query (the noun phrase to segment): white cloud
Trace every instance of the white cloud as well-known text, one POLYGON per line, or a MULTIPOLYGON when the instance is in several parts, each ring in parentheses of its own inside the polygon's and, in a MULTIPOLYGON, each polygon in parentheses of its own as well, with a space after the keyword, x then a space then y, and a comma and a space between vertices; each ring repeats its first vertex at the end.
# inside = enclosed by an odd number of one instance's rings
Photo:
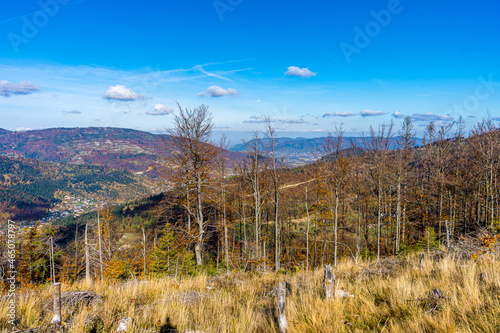
POLYGON ((318 75, 307 68, 301 68, 294 66, 289 66, 287 72, 286 70, 285 75, 292 76, 298 76, 302 78, 308 78, 318 75))
POLYGON ((347 117, 354 116, 357 114, 350 112, 336 112, 332 113, 330 112, 326 112, 323 116, 323 118, 332 117, 347 117))
POLYGON ((143 99, 145 98, 144 94, 138 94, 134 92, 129 88, 122 85, 117 85, 115 86, 110 86, 106 92, 104 93, 103 98, 108 100, 111 101, 115 100, 118 101, 133 101, 143 99))
POLYGON ((418 114, 416 113, 411 116, 412 120, 415 121, 449 121, 453 120, 453 117, 449 115, 445 114, 446 115, 438 115, 428 112, 430 113, 422 113, 418 114))
POLYGON ((197 94, 197 96, 202 97, 208 95, 212 97, 232 96, 236 96, 239 94, 238 93, 235 89, 229 88, 227 90, 222 88, 218 86, 210 86, 205 92, 201 92, 197 94))
POLYGON ((402 114, 402 113, 398 111, 393 111, 395 112, 391 115, 394 117, 398 119, 403 118, 404 118, 404 114, 402 114))
POLYGON ((146 111, 145 113, 148 115, 167 115, 173 112, 172 111, 172 110, 162 104, 155 104, 153 108, 153 110, 146 111))
POLYGON ((78 110, 72 109, 74 110, 65 110, 61 113, 66 114, 81 114, 82 112, 78 110))
POLYGON ((6 97, 10 97, 12 95, 27 95, 40 90, 40 88, 32 83, 28 81, 22 81, 18 83, 13 83, 3 80, 5 81, 0 81, 0 96, 6 97))
POLYGON ((363 117, 374 116, 380 116, 385 114, 385 113, 381 111, 377 111, 366 109, 368 110, 364 110, 360 113, 363 117))

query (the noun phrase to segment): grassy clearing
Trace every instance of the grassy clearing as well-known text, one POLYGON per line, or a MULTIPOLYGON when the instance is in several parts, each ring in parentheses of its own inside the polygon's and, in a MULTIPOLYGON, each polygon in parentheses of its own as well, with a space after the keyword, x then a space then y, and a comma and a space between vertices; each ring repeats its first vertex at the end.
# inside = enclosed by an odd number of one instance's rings
POLYGON ((138 233, 126 233, 120 238, 119 243, 124 245, 131 246, 135 245, 140 244, 141 240, 141 235, 138 233))
MULTIPOLYGON (((63 312, 63 318, 73 323, 72 332, 115 332, 121 318, 130 316, 133 320, 133 332, 182 332, 189 329, 195 329, 207 332, 277 332, 273 314, 276 298, 271 291, 278 281, 285 280, 291 283, 292 291, 287 298, 287 316, 290 327, 290 332, 500 332, 500 276, 499 263, 493 260, 457 261, 447 259, 427 261, 421 270, 416 257, 402 261, 389 275, 365 274, 362 266, 368 267, 367 262, 356 265, 350 262, 341 262, 335 273, 340 280, 339 288, 354 294, 352 298, 325 300, 322 295, 322 270, 288 275, 234 273, 229 276, 183 278, 180 282, 172 278, 145 281, 129 281, 121 283, 101 282, 87 285, 83 282, 72 284, 63 284, 63 290, 91 290, 104 297, 104 303, 83 307, 70 319, 67 312, 63 312), (440 288, 446 297, 438 299, 428 298, 429 290, 440 288), (487 273, 484 281, 479 278, 479 273, 487 273)), ((48 326, 52 313, 43 310, 43 305, 50 299, 52 290, 48 285, 35 290, 23 290, 18 292, 18 308, 19 328, 48 326)), ((3 299, 0 303, 0 328, 3 332, 10 328, 5 319, 7 312, 6 303, 3 299)))

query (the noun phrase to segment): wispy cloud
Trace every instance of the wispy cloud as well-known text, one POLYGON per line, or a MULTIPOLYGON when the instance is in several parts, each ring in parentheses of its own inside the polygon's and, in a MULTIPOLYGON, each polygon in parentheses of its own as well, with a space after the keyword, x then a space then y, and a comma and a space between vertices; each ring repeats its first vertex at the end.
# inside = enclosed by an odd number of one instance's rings
POLYGON ((323 116, 323 118, 334 117, 347 117, 354 116, 357 114, 350 112, 336 112, 332 113, 330 112, 326 112, 323 116))
POLYGON ((65 110, 61 113, 66 114, 81 114, 82 112, 78 110, 72 109, 74 110, 65 110))
MULTIPOLYGON (((243 123, 258 124, 265 123, 266 121, 266 119, 262 116, 252 115, 254 116, 250 116, 249 119, 243 121, 243 123)), ((271 122, 275 122, 276 120, 271 118, 270 120, 271 122)))
POLYGON ((0 96, 6 97, 10 97, 12 95, 27 95, 40 90, 40 88, 31 82, 27 81, 22 81, 18 83, 12 83, 8 81, 0 81, 0 96))
POLYGON ((360 113, 363 117, 378 116, 384 115, 385 113, 381 111, 376 111, 367 109, 362 111, 360 113))
POLYGON ((156 116, 159 115, 167 115, 171 113, 173 111, 164 105, 162 104, 157 103, 159 104, 155 104, 152 110, 149 110, 145 112, 145 114, 150 115, 156 116))
POLYGON ((196 94, 200 97, 204 97, 204 96, 208 95, 211 97, 233 96, 237 96, 238 92, 234 89, 232 88, 224 89, 218 86, 210 86, 206 91, 196 94))
MULTIPOLYGON (((300 118, 298 119, 282 118, 278 119, 274 118, 269 118, 270 123, 271 122, 278 122, 284 124, 306 124, 310 123, 306 121, 305 120, 300 118)), ((264 116, 260 116, 254 115, 249 117, 249 119, 243 121, 243 123, 258 124, 266 123, 266 120, 264 116)))
POLYGON ((193 65, 193 70, 199 71, 200 72, 210 77, 218 78, 219 79, 228 81, 232 82, 232 80, 216 73, 205 70, 202 65, 195 65, 194 67, 193 65))
POLYGON ((115 86, 110 86, 106 92, 104 93, 103 98, 108 100, 109 101, 133 101, 142 99, 146 98, 144 94, 138 94, 134 92, 133 92, 131 88, 128 88, 122 85, 117 85, 115 86))
POLYGON ((193 66, 192 69, 201 73, 207 76, 227 81, 232 82, 234 81, 226 76, 226 75, 242 71, 250 70, 254 68, 247 68, 231 70, 221 71, 209 71, 204 68, 208 66, 221 65, 241 62, 258 59, 260 58, 249 58, 247 59, 233 60, 227 61, 215 62, 198 65, 193 66))
POLYGON ((285 75, 292 76, 297 76, 303 78, 308 78, 318 75, 307 68, 301 68, 294 66, 289 66, 287 72, 286 70, 285 75))
POLYGON ((447 114, 443 115, 438 115, 428 112, 430 113, 416 113, 411 116, 412 120, 415 121, 450 121, 454 119, 453 117, 447 114))
POLYGON ((279 119, 278 121, 282 123, 293 124, 301 124, 310 123, 308 122, 307 122, 303 119, 289 119, 285 118, 283 119, 279 119))

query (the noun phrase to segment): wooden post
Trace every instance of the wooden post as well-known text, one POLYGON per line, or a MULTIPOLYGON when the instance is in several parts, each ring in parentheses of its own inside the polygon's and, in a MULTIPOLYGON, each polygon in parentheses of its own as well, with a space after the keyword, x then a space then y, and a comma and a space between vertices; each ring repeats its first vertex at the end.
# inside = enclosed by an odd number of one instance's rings
POLYGON ((420 256, 419 265, 420 269, 422 269, 424 264, 424 253, 421 253, 420 256))
POLYGON ((278 325, 280 333, 284 333, 287 332, 288 325, 285 312, 286 300, 286 283, 287 282, 283 281, 278 284, 278 296, 277 313, 278 325))
POLYGON ((332 266, 329 264, 324 266, 324 279, 323 286, 324 284, 325 297, 328 299, 334 299, 335 295, 335 276, 333 272, 332 271, 332 266))
POLYGON ((53 308, 53 318, 51 322, 51 323, 55 325, 60 325, 61 323, 61 294, 60 283, 59 282, 55 283, 54 282, 53 308))

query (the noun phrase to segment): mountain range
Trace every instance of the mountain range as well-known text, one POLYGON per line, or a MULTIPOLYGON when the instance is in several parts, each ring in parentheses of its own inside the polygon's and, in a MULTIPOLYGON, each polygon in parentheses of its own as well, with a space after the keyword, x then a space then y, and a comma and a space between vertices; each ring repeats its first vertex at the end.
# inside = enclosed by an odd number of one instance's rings
MULTIPOLYGON (((328 138, 326 137, 307 138, 301 137, 295 138, 281 137, 275 139, 275 152, 278 157, 283 157, 288 164, 292 166, 298 166, 310 163, 322 155, 322 148, 328 138)), ((361 137, 343 137, 343 149, 347 149, 354 146, 364 148, 365 146, 365 139, 361 137)), ((247 145, 252 146, 256 139, 254 139, 246 143, 238 144, 230 148, 231 151, 244 153, 247 149, 247 145)), ((268 149, 270 144, 268 139, 258 139, 263 150, 268 149)), ((392 149, 397 146, 397 141, 399 137, 392 137, 389 147, 392 149)), ((421 145, 423 141, 422 139, 416 138, 416 145, 421 145)))

